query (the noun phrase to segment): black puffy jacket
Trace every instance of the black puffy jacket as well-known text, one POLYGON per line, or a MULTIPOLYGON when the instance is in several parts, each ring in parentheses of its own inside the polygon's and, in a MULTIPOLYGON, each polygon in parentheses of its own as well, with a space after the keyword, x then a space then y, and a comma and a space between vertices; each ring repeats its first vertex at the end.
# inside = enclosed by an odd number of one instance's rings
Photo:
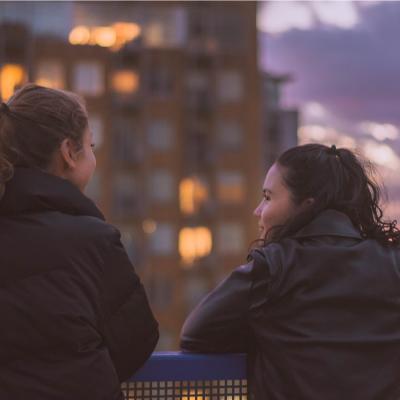
POLYGON ((326 210, 294 236, 252 252, 252 261, 238 268, 208 296, 200 304, 187 319, 182 332, 181 346, 184 350, 200 352, 247 352, 249 380, 254 399, 265 400, 400 400, 400 249, 383 246, 373 240, 363 240, 346 215, 333 210, 326 210))
POLYGON ((123 399, 119 384, 142 365, 152 352, 158 340, 158 326, 151 312, 143 287, 124 250, 117 229, 106 223, 96 206, 68 181, 33 169, 17 168, 14 177, 7 183, 4 197, 0 201, 0 400, 110 400, 123 399))

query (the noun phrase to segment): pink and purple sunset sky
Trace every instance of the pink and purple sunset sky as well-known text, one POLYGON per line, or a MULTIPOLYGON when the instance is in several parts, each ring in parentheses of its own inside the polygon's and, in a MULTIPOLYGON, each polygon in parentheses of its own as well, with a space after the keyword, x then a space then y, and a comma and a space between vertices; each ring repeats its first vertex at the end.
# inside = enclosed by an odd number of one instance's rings
POLYGON ((284 89, 283 104, 288 107, 298 107, 301 112, 301 122, 299 132, 300 143, 317 141, 356 149, 378 166, 379 173, 387 188, 391 202, 388 213, 396 217, 400 216, 400 55, 398 48, 400 33, 400 1, 270 1, 259 4, 257 24, 260 32, 261 68, 278 74, 289 73, 294 78, 284 89))

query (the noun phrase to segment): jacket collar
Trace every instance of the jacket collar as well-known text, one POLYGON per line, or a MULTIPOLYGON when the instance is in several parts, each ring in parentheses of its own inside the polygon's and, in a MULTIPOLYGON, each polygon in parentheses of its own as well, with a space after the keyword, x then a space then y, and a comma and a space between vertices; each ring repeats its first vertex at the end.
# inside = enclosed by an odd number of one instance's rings
POLYGON ((93 202, 81 193, 79 189, 65 179, 49 174, 37 169, 16 167, 13 178, 7 183, 4 196, 0 201, 0 215, 14 215, 37 212, 50 211, 58 211, 72 215, 83 215, 96 217, 104 220, 104 217, 93 202))
POLYGON ((293 237, 300 238, 318 236, 336 236, 362 239, 360 232, 356 229, 347 215, 341 212, 331 209, 323 211, 308 224, 297 232, 293 237))

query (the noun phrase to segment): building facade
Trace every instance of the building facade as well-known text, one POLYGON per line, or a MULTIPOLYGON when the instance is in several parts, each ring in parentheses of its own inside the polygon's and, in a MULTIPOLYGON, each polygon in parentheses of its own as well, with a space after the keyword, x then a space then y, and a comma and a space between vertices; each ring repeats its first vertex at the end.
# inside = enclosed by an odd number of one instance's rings
POLYGON ((160 349, 177 349, 180 328, 185 317, 200 298, 231 270, 245 261, 249 246, 257 234, 257 223, 252 214, 260 198, 264 168, 261 121, 261 90, 258 57, 255 2, 173 2, 81 3, 77 2, 68 14, 73 16, 68 36, 37 33, 25 24, 3 22, 0 49, 0 87, 2 99, 7 99, 15 89, 28 80, 47 86, 72 90, 85 98, 95 139, 98 168, 87 190, 88 196, 94 199, 109 220, 120 228, 125 247, 143 281, 161 328, 160 349))

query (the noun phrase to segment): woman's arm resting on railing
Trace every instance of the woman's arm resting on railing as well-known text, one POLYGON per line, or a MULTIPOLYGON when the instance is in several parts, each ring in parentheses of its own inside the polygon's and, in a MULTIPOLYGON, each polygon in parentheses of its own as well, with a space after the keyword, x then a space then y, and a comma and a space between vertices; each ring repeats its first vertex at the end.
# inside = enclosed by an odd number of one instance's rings
POLYGON ((191 313, 184 323, 181 335, 181 347, 183 351, 202 352, 246 352, 248 347, 250 332, 248 320, 248 314, 251 288, 252 286, 252 275, 253 261, 238 268, 204 299, 201 302, 191 313))

